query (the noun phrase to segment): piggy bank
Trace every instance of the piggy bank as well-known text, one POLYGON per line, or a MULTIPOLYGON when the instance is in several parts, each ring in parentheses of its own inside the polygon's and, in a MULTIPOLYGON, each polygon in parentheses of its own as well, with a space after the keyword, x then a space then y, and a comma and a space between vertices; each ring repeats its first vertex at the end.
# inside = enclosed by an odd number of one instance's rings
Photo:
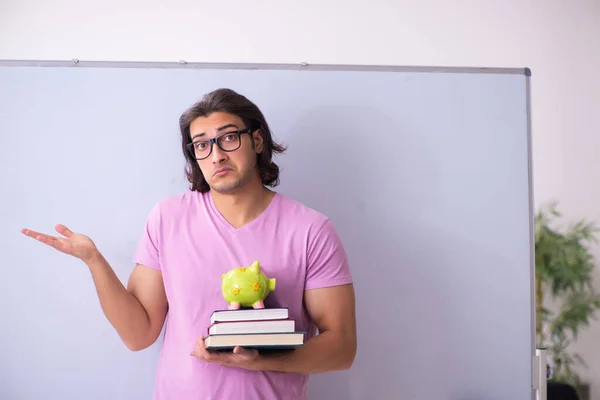
POLYGON ((241 307, 264 308, 264 300, 275 288, 275 278, 269 278, 261 271, 259 262, 255 260, 250 267, 235 268, 222 275, 222 293, 225 300, 228 304, 228 309, 240 309, 241 307))

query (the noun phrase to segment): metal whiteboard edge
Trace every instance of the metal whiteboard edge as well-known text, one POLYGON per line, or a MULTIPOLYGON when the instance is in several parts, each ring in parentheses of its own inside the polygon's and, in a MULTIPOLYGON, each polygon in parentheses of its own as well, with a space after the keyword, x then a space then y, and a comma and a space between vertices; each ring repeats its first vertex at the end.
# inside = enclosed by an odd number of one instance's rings
MULTIPOLYGON (((535 232, 534 219, 535 209, 533 171, 532 138, 532 118, 531 95, 531 81, 530 74, 526 76, 525 88, 526 92, 526 117, 528 172, 529 212, 529 230, 530 252, 529 268, 530 270, 530 306, 531 312, 530 316, 531 342, 530 347, 532 352, 531 356, 532 364, 532 388, 536 388, 538 383, 537 381, 539 373, 545 373, 545 371, 538 371, 536 363, 537 350, 536 319, 536 304, 535 289, 536 285, 535 262, 535 232)), ((534 390, 531 398, 536 399, 538 391, 534 390)))
POLYGON ((547 400, 547 373, 546 369, 547 363, 547 349, 537 349, 536 352, 535 361, 537 366, 537 370, 538 374, 536 378, 537 379, 536 386, 536 395, 535 400, 547 400))
POLYGON ((331 71, 370 71, 393 72, 436 72, 459 73, 506 74, 513 74, 531 76, 530 68, 490 67, 431 66, 364 65, 352 64, 313 64, 302 62, 296 64, 288 63, 229 63, 189 62, 182 60, 171 62, 147 61, 85 61, 74 58, 70 60, 0 60, 0 66, 29 67, 72 67, 83 68, 87 67, 100 68, 136 68, 195 69, 236 69, 259 70, 308 70, 331 71))

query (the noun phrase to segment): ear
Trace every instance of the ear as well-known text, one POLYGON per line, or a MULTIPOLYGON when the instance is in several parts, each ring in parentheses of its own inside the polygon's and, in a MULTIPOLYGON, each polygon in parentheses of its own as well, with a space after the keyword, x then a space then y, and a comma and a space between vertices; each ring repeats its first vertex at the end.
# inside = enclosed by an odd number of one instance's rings
POLYGON ((254 144, 255 150, 258 154, 262 153, 264 146, 264 142, 262 134, 262 132, 259 128, 254 131, 252 135, 253 137, 254 144))
POLYGON ((253 262, 250 268, 252 272, 257 273, 260 271, 260 264, 258 260, 253 262))

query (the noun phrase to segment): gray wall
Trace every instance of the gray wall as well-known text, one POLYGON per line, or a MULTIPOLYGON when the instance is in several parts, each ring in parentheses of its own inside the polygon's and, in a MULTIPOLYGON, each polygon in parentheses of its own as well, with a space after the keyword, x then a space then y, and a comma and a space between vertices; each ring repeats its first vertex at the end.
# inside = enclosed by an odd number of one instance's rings
POLYGON ((530 399, 533 342, 530 185, 527 98, 527 76, 510 71, 485 74, 466 71, 366 71, 242 69, 55 68, 0 66, 0 173, 3 222, 0 232, 4 252, 0 285, 2 300, 0 340, 0 399, 150 399, 160 343, 141 353, 129 353, 101 312, 91 278, 84 265, 20 235, 23 226, 51 233, 58 222, 91 236, 125 282, 132 268, 131 258, 149 208, 162 197, 186 190, 176 122, 181 111, 207 91, 228 86, 248 96, 263 109, 277 138, 289 145, 288 154, 277 159, 283 170, 280 191, 330 215, 347 246, 356 283, 359 351, 351 371, 311 377, 310 397, 344 399, 484 400, 530 399))

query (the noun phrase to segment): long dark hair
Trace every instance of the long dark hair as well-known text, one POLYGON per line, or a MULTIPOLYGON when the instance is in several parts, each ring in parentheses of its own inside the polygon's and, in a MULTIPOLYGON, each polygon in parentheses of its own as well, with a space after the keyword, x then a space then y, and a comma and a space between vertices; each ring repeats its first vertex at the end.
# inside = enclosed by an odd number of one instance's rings
POLYGON ((191 143, 190 128, 192 121, 199 117, 206 117, 215 112, 224 112, 235 115, 240 118, 247 127, 253 130, 260 129, 263 139, 263 151, 257 155, 257 166, 262 184, 266 186, 274 187, 279 184, 279 167, 272 159, 273 154, 283 153, 286 149, 283 145, 277 143, 273 140, 270 129, 263 114, 258 107, 244 96, 230 89, 222 88, 204 95, 202 99, 183 112, 179 120, 181 135, 182 148, 186 162, 185 172, 188 180, 191 184, 191 190, 204 193, 211 190, 199 167, 197 161, 187 149, 187 145, 191 143))

